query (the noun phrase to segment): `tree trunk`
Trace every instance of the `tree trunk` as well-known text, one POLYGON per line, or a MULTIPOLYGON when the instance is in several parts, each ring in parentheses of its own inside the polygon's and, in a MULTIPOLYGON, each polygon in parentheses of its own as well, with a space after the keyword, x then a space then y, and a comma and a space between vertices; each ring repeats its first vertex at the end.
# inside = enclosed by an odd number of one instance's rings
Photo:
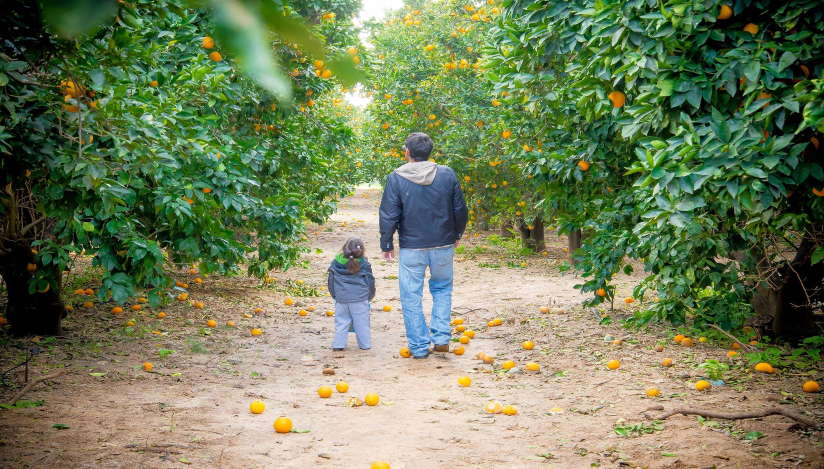
POLYGON ((489 220, 487 216, 485 215, 479 215, 479 217, 477 223, 477 230, 480 231, 489 231, 489 220))
POLYGON ((518 224, 518 228, 522 242, 533 251, 537 253, 546 250, 543 220, 541 217, 536 217, 530 226, 523 219, 519 219, 518 224))
POLYGON ((812 304, 822 300, 820 295, 815 293, 821 286, 824 279, 824 262, 812 265, 811 256, 817 245, 812 234, 808 232, 804 236, 790 265, 786 265, 777 270, 769 270, 769 260, 763 255, 759 256, 758 270, 766 274, 765 279, 757 285, 751 302, 756 314, 773 317, 772 329, 773 333, 768 335, 797 339, 821 333, 815 323, 812 304))
POLYGON ((569 264, 574 266, 577 262, 574 258, 573 253, 574 255, 575 250, 582 248, 582 231, 579 229, 571 231, 568 235, 568 256, 569 264))
POLYGON ((28 264, 34 264, 34 256, 29 244, 25 241, 5 242, 0 253, 0 274, 5 282, 8 294, 8 302, 6 314, 11 333, 18 336, 36 335, 63 336, 61 322, 66 314, 65 307, 60 297, 61 283, 62 277, 58 271, 54 273, 57 280, 57 288, 50 288, 44 292, 29 293, 29 281, 34 274, 27 271, 28 264))
POLYGON ((506 222, 501 226, 500 231, 500 236, 504 238, 509 238, 513 237, 513 235, 511 231, 513 227, 511 223, 510 222, 506 222))

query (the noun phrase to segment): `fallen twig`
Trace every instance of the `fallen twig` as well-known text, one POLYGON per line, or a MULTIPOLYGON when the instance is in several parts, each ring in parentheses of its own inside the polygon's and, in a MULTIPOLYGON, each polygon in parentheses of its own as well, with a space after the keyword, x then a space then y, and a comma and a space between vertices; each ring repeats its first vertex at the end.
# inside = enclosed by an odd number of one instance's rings
POLYGON ((798 422, 810 428, 817 428, 821 426, 821 422, 811 419, 791 410, 786 410, 781 408, 773 407, 753 411, 728 413, 709 410, 678 407, 657 416, 647 416, 646 411, 642 412, 646 417, 652 420, 664 420, 674 415, 680 414, 687 415, 696 415, 707 418, 734 420, 765 417, 771 415, 782 415, 798 422))
POLYGON ((44 381, 57 378, 61 375, 66 372, 66 368, 64 368, 52 374, 42 376, 31 381, 19 392, 7 403, 10 405, 14 405, 28 392, 38 383, 44 381))
POLYGON ((743 343, 733 336, 719 327, 713 324, 709 324, 709 327, 713 328, 719 331, 729 337, 732 341, 736 343, 747 353, 757 353, 761 352, 761 350, 751 345, 745 344, 743 343))

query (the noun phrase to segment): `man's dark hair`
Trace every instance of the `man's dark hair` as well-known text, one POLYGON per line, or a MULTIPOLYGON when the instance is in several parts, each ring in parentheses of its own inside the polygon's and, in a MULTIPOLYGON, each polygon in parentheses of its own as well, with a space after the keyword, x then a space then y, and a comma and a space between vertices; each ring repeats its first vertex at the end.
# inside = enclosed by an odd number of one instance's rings
POLYGON ((416 132, 411 134, 406 138, 405 145, 409 152, 410 158, 416 162, 429 160, 434 144, 433 140, 425 133, 416 132))

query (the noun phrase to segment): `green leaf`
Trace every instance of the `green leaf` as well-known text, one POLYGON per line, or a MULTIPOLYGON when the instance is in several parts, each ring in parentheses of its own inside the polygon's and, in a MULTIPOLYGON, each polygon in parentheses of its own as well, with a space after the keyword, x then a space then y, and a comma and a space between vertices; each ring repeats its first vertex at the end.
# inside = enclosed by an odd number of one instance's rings
POLYGON ((236 0, 226 0, 216 3, 215 8, 215 18, 218 29, 218 34, 229 51, 238 57, 239 67, 262 87, 282 101, 290 99, 292 94, 291 83, 274 64, 270 46, 267 40, 267 34, 260 19, 260 13, 251 11, 246 4, 236 0))
POLYGON ((39 0, 43 13, 44 22, 51 27, 60 35, 68 37, 74 37, 89 32, 103 25, 113 23, 117 14, 118 4, 117 0, 39 0))
POLYGON ((814 251, 811 257, 811 264, 816 264, 820 262, 824 259, 824 246, 818 246, 814 251))
POLYGON ((55 424, 51 427, 58 429, 69 429, 70 427, 69 425, 60 423, 56 423, 58 424, 55 424))
POLYGON ((779 61, 777 71, 780 72, 784 70, 792 64, 796 59, 795 55, 792 52, 786 51, 781 57, 779 61))

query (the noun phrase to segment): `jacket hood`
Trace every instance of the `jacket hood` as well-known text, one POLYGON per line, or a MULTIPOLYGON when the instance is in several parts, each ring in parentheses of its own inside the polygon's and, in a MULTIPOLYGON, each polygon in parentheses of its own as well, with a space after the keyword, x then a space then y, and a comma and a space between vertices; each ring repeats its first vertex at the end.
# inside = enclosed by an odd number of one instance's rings
POLYGON ((408 163, 396 169, 394 172, 405 179, 419 185, 431 185, 435 178, 437 172, 438 164, 430 161, 425 161, 419 162, 408 163))
MULTIPOLYGON (((329 269, 333 269, 338 273, 349 275, 348 270, 346 265, 348 261, 348 259, 344 257, 342 253, 336 254, 335 261, 337 262, 333 262, 329 269)), ((362 265, 365 261, 365 258, 359 258, 358 260, 362 265)))

